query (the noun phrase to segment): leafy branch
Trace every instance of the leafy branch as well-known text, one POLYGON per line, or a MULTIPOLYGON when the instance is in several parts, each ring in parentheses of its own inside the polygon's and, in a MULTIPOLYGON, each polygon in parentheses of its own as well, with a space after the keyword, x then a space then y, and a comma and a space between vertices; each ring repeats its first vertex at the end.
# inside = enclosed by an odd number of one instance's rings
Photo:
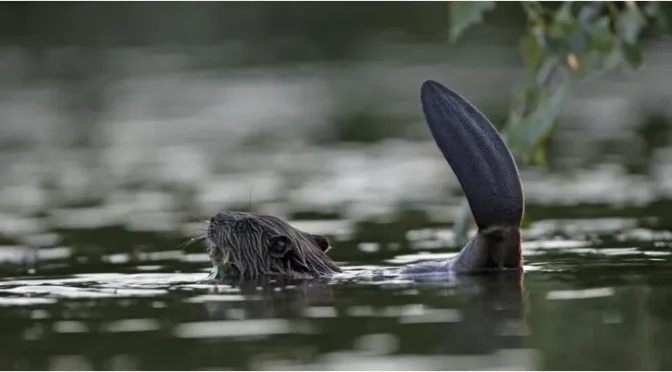
MULTIPOLYGON (((521 1, 521 5, 527 17, 527 30, 518 43, 522 61, 528 73, 525 82, 514 91, 507 121, 501 132, 514 155, 524 163, 546 166, 546 142, 557 126, 559 113, 571 91, 571 85, 575 81, 598 76, 622 66, 636 71, 643 65, 643 55, 640 43, 642 30, 648 26, 661 25, 666 28, 672 15, 672 7, 656 2, 566 2, 551 4, 534 1, 521 1)), ((450 41, 454 43, 467 28, 482 21, 485 13, 494 10, 497 3, 493 1, 479 2, 455 1, 449 4, 450 20, 450 41)), ((468 204, 464 199, 454 230, 458 241, 466 241, 471 215, 468 204)))

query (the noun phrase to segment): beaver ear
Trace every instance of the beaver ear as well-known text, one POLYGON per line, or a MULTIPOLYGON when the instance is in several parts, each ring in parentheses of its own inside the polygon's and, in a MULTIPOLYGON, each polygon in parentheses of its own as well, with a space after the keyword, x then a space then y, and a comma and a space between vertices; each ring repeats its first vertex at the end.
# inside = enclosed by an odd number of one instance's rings
POLYGON ((328 251, 332 248, 328 239, 324 236, 311 234, 312 237, 315 241, 321 250, 326 253, 328 251))
POLYGON ((270 238, 269 251, 270 255, 276 258, 283 258, 288 252, 292 251, 293 247, 291 241, 287 236, 283 235, 277 235, 270 238))

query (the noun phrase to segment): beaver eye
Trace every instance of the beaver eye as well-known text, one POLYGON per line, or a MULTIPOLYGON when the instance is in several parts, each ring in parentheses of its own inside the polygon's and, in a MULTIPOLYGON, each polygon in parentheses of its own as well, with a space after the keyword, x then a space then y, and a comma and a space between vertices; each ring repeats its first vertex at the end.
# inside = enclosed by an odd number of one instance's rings
POLYGON ((235 227, 237 231, 242 232, 246 230, 247 226, 245 222, 241 220, 236 223, 235 227))
POLYGON ((279 236, 274 236, 270 238, 269 247, 269 251, 271 255, 277 258, 282 258, 293 249, 292 244, 290 240, 287 236, 281 235, 277 235, 279 236))

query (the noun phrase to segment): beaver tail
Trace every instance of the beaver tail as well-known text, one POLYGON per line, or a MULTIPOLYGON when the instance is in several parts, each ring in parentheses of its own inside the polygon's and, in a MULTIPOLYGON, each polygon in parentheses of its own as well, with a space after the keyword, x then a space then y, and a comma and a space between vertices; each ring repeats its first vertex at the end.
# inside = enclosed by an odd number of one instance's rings
POLYGON ((519 174, 511 153, 497 131, 484 115, 465 99, 453 91, 437 82, 430 80, 423 83, 421 90, 421 99, 423 111, 432 134, 437 144, 462 186, 479 231, 483 232, 496 227, 519 228, 522 220, 524 205, 523 194, 519 174))

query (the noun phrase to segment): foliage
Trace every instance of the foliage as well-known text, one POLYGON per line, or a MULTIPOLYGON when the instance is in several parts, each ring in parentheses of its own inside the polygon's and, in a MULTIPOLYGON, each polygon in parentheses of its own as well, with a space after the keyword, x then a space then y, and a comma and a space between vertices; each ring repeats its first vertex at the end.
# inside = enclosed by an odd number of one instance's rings
MULTIPOLYGON (((572 81, 593 77, 621 67, 637 70, 642 66, 644 60, 641 44, 641 32, 648 26, 671 26, 672 7, 664 3, 649 2, 572 2, 548 3, 522 1, 521 5, 527 17, 526 31, 520 40, 519 48, 522 61, 528 73, 525 83, 514 91, 507 122, 501 132, 515 156, 525 163, 546 166, 545 146, 548 138, 558 124, 558 115, 571 90, 572 81)), ((466 29, 482 20, 485 13, 495 9, 496 2, 453 1, 449 5, 451 42, 455 42, 466 29)), ((463 203, 462 213, 456 224, 456 232, 461 241, 465 239, 470 215, 467 203, 463 203)))
POLYGON ((495 1, 489 1, 468 2, 464 1, 456 1, 451 3, 451 17, 450 21, 451 25, 450 36, 452 42, 455 42, 462 32, 471 25, 482 20, 483 13, 484 13, 495 8, 495 1))

